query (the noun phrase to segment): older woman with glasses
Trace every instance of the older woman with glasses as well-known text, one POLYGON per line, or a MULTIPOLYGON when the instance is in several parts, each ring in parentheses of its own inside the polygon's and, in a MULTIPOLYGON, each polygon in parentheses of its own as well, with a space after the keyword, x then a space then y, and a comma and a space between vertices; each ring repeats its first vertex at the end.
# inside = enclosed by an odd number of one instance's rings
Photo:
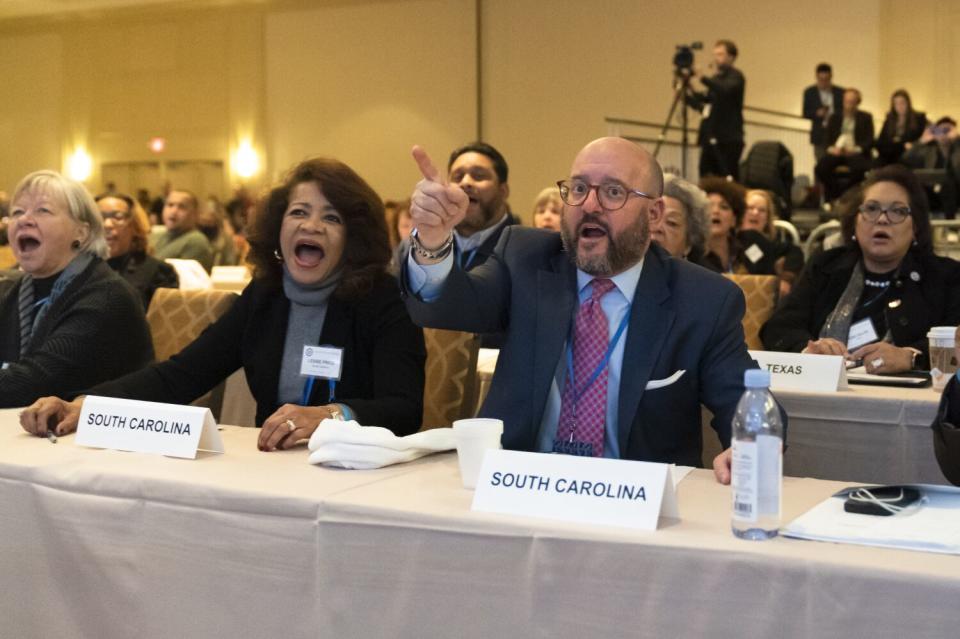
POLYGON ((138 202, 127 195, 112 193, 97 196, 96 201, 102 215, 109 254, 107 264, 132 286, 142 297, 144 308, 148 308, 156 288, 177 288, 179 284, 175 269, 169 264, 150 256, 148 243, 149 227, 148 218, 138 202))
POLYGON ((699 264, 703 257, 709 228, 708 212, 710 205, 705 193, 695 185, 673 174, 665 174, 663 198, 664 202, 664 214, 657 223, 651 224, 651 238, 655 240, 675 258, 688 260, 699 264))
MULTIPOLYGON (((351 419, 365 425, 382 425, 402 436, 417 431, 422 421, 425 351, 422 330, 413 325, 401 298, 397 281, 386 272, 390 251, 382 201, 369 185, 349 167, 337 160, 318 158, 302 161, 267 195, 252 222, 250 238, 254 278, 231 308, 180 353, 142 370, 89 389, 90 394, 183 404, 196 400, 242 366, 257 406, 256 423, 260 428, 259 449, 269 451, 302 445, 325 419, 351 419), (304 349, 321 345, 339 351, 342 365, 339 379, 322 379, 300 373, 304 349)), ((29 432, 43 436, 53 424, 60 435, 75 430, 84 398, 69 401, 47 396, 21 412, 21 425, 29 432)))
POLYGON ((927 198, 920 183, 910 171, 896 164, 877 170, 864 185, 858 206, 852 207, 840 220, 846 246, 826 251, 811 262, 789 296, 759 333, 766 348, 771 350, 840 355, 863 362, 868 373, 894 373, 929 367, 927 331, 930 327, 960 324, 960 263, 933 254, 927 198))
POLYGON ((21 273, 0 282, 0 407, 24 406, 45 395, 74 392, 143 367, 153 359, 152 344, 141 301, 103 261, 108 252, 103 223, 96 205, 83 186, 52 171, 39 171, 26 176, 14 190, 8 236, 21 273))

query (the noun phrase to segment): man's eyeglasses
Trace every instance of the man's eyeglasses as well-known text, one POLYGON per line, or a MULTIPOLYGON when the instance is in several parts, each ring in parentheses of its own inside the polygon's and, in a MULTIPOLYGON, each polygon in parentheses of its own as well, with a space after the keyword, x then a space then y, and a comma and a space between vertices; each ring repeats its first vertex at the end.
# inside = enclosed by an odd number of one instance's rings
POLYGON ((903 221, 910 215, 911 211, 910 207, 902 204, 893 204, 885 208, 879 203, 875 201, 867 201, 862 204, 858 210, 861 216, 869 222, 874 223, 878 221, 882 213, 885 213, 890 223, 897 224, 903 221))
POLYGON ((584 203, 588 197, 591 190, 596 190, 598 200, 603 210, 612 211, 620 209, 625 205, 630 195, 634 195, 652 200, 658 197, 636 190, 627 188, 619 183, 613 182, 597 185, 592 185, 580 180, 564 180, 557 183, 562 201, 571 206, 578 206, 584 203))
POLYGON ((104 222, 111 221, 117 225, 125 225, 130 219, 131 213, 127 211, 110 211, 101 213, 104 222))

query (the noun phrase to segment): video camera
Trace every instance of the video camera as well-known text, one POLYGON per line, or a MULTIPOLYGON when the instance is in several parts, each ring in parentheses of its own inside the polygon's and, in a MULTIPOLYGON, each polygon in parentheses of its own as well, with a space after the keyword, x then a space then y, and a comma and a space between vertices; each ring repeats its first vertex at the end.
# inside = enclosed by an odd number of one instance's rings
POLYGON ((689 75, 694 63, 694 50, 702 50, 703 44, 699 41, 695 41, 688 45, 682 44, 676 45, 676 51, 673 58, 673 63, 675 67, 675 72, 679 75, 689 75))

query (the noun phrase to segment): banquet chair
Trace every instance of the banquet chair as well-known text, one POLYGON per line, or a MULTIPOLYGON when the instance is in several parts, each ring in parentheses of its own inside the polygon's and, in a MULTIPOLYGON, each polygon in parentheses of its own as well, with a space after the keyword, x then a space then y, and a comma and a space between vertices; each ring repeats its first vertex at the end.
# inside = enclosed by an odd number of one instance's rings
POLYGON ((425 373, 424 412, 421 430, 450 426, 455 420, 472 416, 476 403, 476 372, 479 343, 479 338, 471 333, 426 328, 424 332, 427 355, 425 373))
MULTIPOLYGON (((162 361, 177 353, 190 343, 209 325, 225 313, 232 305, 238 297, 234 292, 211 290, 184 290, 168 288, 157 288, 146 314, 146 318, 151 330, 156 360, 162 361)), ((213 390, 194 402, 194 405, 210 408, 218 422, 223 398, 224 384, 221 383, 213 390)))
POLYGON ((0 269, 11 269, 17 265, 17 261, 14 256, 12 248, 8 245, 0 246, 0 269))
POLYGON ((746 303, 746 309, 742 322, 746 343, 749 349, 756 350, 763 350, 763 346, 759 336, 760 329, 773 313, 776 305, 779 286, 779 279, 774 275, 724 274, 742 289, 746 303))

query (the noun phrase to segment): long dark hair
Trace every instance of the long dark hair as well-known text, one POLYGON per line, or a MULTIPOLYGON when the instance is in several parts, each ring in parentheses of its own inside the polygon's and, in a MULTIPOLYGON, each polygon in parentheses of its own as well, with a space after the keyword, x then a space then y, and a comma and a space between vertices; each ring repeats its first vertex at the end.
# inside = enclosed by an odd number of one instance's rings
POLYGON ((895 131, 898 120, 898 115, 894 106, 894 102, 897 97, 902 97, 907 102, 907 111, 905 121, 905 130, 908 131, 916 127, 918 119, 918 113, 914 110, 909 93, 904 89, 898 89, 891 94, 890 107, 886 118, 888 125, 895 131))
POLYGON ((841 227, 844 240, 847 246, 860 253, 861 249, 855 239, 856 221, 859 207, 864 201, 864 194, 869 187, 882 182, 892 182, 902 187, 908 193, 910 212, 910 216, 913 220, 915 244, 909 250, 921 255, 933 254, 932 234, 929 213, 929 204, 924 188, 914 173, 902 165, 894 164, 873 171, 868 179, 847 199, 840 214, 841 227))
POLYGON ((383 204, 376 192, 356 172, 340 161, 324 158, 313 158, 302 162, 291 169, 281 184, 272 189, 262 201, 251 226, 249 237, 250 249, 248 260, 254 264, 254 278, 280 283, 282 275, 282 263, 278 259, 280 230, 291 192, 296 185, 307 182, 315 182, 329 202, 344 219, 346 234, 342 263, 345 275, 333 295, 343 298, 356 298, 367 292, 385 271, 391 256, 383 204))

